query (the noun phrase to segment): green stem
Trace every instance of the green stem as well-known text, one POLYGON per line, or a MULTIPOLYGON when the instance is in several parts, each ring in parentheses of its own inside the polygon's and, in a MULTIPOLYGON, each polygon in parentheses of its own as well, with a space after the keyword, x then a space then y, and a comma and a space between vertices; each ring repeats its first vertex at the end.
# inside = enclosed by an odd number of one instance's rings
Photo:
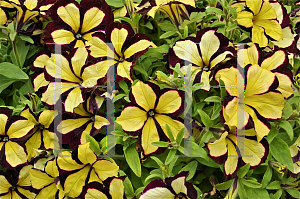
POLYGON ((12 43, 14 54, 16 58, 19 68, 22 69, 22 68, 21 64, 19 60, 19 56, 16 49, 16 38, 13 42, 12 40, 12 43))

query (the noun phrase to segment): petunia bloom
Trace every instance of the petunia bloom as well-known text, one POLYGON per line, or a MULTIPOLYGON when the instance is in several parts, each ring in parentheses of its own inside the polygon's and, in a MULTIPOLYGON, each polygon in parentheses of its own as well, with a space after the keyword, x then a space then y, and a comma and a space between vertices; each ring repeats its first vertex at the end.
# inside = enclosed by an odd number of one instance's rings
POLYGON ((184 0, 180 1, 172 0, 143 0, 138 7, 138 12, 144 15, 146 15, 147 14, 153 18, 155 17, 155 13, 158 11, 162 11, 163 12, 170 18, 174 25, 178 26, 181 25, 184 20, 189 20, 189 14, 186 7, 188 5, 194 7, 195 7, 195 1, 193 0, 184 0))
POLYGON ((3 26, 8 20, 9 15, 8 14, 6 11, 7 8, 14 8, 13 5, 12 5, 9 3, 3 0, 1 0, 0 3, 0 26, 3 26))
POLYGON ((119 117, 115 121, 121 125, 122 125, 124 131, 128 132, 130 134, 140 135, 141 145, 145 155, 149 155, 156 152, 159 152, 159 147, 152 145, 152 142, 157 142, 163 140, 168 140, 166 125, 167 123, 175 137, 184 126, 183 122, 178 117, 183 113, 184 99, 183 101, 184 94, 182 91, 166 89, 160 91, 158 86, 152 83, 139 81, 131 89, 129 97, 130 97, 131 103, 126 106, 119 117))
POLYGON ((231 128, 229 132, 225 130, 221 135, 219 139, 212 143, 208 143, 206 146, 209 151, 209 156, 216 162, 220 164, 224 164, 224 170, 226 176, 230 176, 234 174, 239 168, 245 164, 250 164, 250 168, 254 168, 261 164, 266 158, 268 154, 268 142, 264 139, 259 142, 256 141, 256 134, 254 130, 255 129, 245 130, 245 136, 236 135, 236 128, 231 128))
POLYGON ((299 175, 300 171, 300 135, 295 142, 293 142, 295 143, 288 148, 290 148, 291 156, 293 161, 294 171, 291 172, 291 176, 293 177, 297 177, 299 175))
POLYGON ((94 136, 99 133, 102 128, 111 123, 106 119, 106 115, 102 113, 97 110, 95 110, 92 112, 86 111, 90 109, 89 108, 88 102, 83 104, 81 104, 76 108, 74 110, 74 114, 75 115, 71 116, 68 114, 63 114, 62 119, 58 126, 62 126, 61 131, 58 127, 58 133, 59 131, 62 135, 62 143, 69 143, 72 149, 76 148, 79 144, 83 144, 86 143, 86 134, 93 136, 94 136))
POLYGON ((196 38, 192 37, 189 37, 184 40, 180 40, 176 42, 169 54, 169 61, 170 65, 175 66, 177 62, 184 64, 183 68, 190 63, 192 64, 191 71, 193 75, 194 83, 199 83, 203 81, 204 85, 203 89, 208 91, 210 88, 211 71, 219 64, 229 59, 236 53, 232 47, 229 47, 229 40, 225 36, 220 33, 217 33, 215 28, 206 28, 197 32, 196 38), (185 61, 186 63, 181 63, 185 61))
POLYGON ((54 140, 58 138, 57 137, 51 129, 49 128, 54 119, 54 118, 57 114, 57 112, 53 110, 45 110, 36 115, 32 112, 28 106, 26 106, 24 110, 20 113, 20 116, 22 116, 30 121, 35 125, 33 130, 33 134, 25 143, 28 156, 28 161, 30 162, 33 157, 35 157, 35 150, 38 149, 42 148, 49 149, 53 149, 54 147, 54 140))
MULTIPOLYGON (((45 65, 44 70, 44 74, 45 80, 50 82, 47 88, 43 94, 41 101, 45 103, 47 106, 52 107, 56 104, 59 98, 54 95, 61 96, 64 105, 63 107, 65 112, 73 113, 74 108, 76 108, 80 103, 84 102, 85 98, 85 93, 93 90, 92 86, 93 87, 98 84, 97 81, 105 76, 107 71, 105 67, 101 67, 96 63, 88 63, 88 53, 85 47, 81 47, 73 50, 68 54, 59 55, 61 54, 52 54, 50 58, 44 55, 43 59, 48 59, 45 63, 41 62, 41 65, 45 65), (57 80, 61 81, 61 85, 57 86, 58 83, 54 84, 57 80)), ((39 80, 39 82, 44 83, 41 85, 46 85, 46 81, 39 80)))
POLYGON ((131 26, 127 24, 116 23, 112 23, 106 27, 106 35, 103 33, 94 33, 89 45, 92 45, 88 48, 91 52, 91 56, 97 58, 103 59, 96 64, 101 68, 104 68, 106 71, 115 67, 115 72, 116 74, 115 81, 118 82, 124 79, 130 80, 132 83, 131 73, 132 69, 136 62, 138 58, 146 52, 150 46, 156 47, 154 43, 150 41, 147 35, 139 33, 135 35, 131 26))
POLYGON ((257 140, 259 141, 270 132, 270 123, 266 120, 270 119, 275 120, 281 118, 282 112, 284 105, 284 98, 281 93, 275 92, 274 91, 278 86, 278 80, 274 73, 261 67, 256 64, 252 65, 248 65, 245 69, 245 80, 239 71, 234 67, 218 70, 215 76, 216 81, 219 81, 219 77, 225 84, 225 90, 231 95, 224 98, 224 106, 222 110, 221 116, 224 120, 226 125, 231 126, 237 126, 237 116, 238 118, 237 111, 238 105, 244 112, 244 122, 243 126, 247 129, 254 128, 257 134, 257 140), (237 85, 242 85, 245 89, 243 93, 238 93, 237 89, 237 85), (238 103, 238 98, 239 100, 243 97, 243 103, 238 103), (244 87, 244 81, 246 82, 244 87))
POLYGON ((23 117, 19 116, 12 116, 12 111, 7 108, 0 108, 0 164, 5 168, 10 169, 18 166, 27 163, 27 156, 24 143, 32 134, 32 129, 34 128, 34 124, 30 121, 23 117))
POLYGON ((73 0, 61 0, 56 2, 56 3, 53 7, 51 16, 53 20, 53 22, 48 23, 45 29, 45 43, 48 43, 48 47, 53 50, 54 48, 53 43, 63 45, 65 49, 70 50, 74 48, 85 46, 90 39, 92 34, 99 31, 104 30, 104 27, 113 21, 113 14, 106 2, 101 0, 82 0, 80 4, 73 0))
POLYGON ((24 166, 17 170, 13 170, 5 172, 1 171, 0 172, 0 197, 3 198, 11 199, 20 198, 26 198, 31 199, 35 198, 35 194, 36 195, 33 191, 31 183, 30 178, 29 172, 32 167, 31 165, 26 165, 28 166, 24 166))
POLYGON ((98 182, 92 182, 85 186, 82 195, 81 194, 81 199, 87 198, 94 199, 100 199, 98 198, 105 199, 110 199, 108 198, 115 199, 126 199, 123 182, 125 178, 126 177, 121 177, 117 178, 115 177, 111 177, 107 179, 102 184, 98 182))
POLYGON ((110 177, 117 177, 119 168, 116 163, 103 159, 99 159, 96 155, 90 148, 90 143, 88 142, 80 146, 71 153, 67 151, 63 152, 58 156, 57 160, 57 164, 59 172, 59 182, 57 182, 58 186, 67 196, 75 198, 80 196, 83 190, 83 187, 89 183, 94 181, 102 183, 105 180, 110 177))
POLYGON ((288 55, 285 51, 281 50, 275 50, 274 52, 270 52, 263 56, 263 54, 260 48, 256 44, 252 44, 251 46, 242 50, 242 49, 238 51, 238 61, 240 65, 240 66, 244 67, 248 65, 249 64, 256 64, 267 70, 273 72, 276 76, 279 82, 278 88, 275 90, 277 90, 282 93, 282 95, 286 98, 290 97, 294 92, 291 86, 292 85, 292 81, 293 75, 290 69, 288 69, 289 60, 288 59, 288 55))
POLYGON ((140 199, 151 199, 155 198, 174 199, 181 198, 192 199, 196 199, 197 197, 197 192, 194 187, 192 183, 186 181, 187 175, 188 177, 188 172, 186 171, 182 171, 182 172, 178 174, 173 177, 169 177, 165 179, 165 183, 164 181, 160 179, 154 180, 148 184, 144 190, 142 195, 141 195, 140 199))
POLYGON ((38 193, 35 198, 36 199, 45 199, 43 198, 52 199, 60 199, 64 198, 64 194, 65 195, 63 191, 58 189, 56 185, 55 178, 59 176, 58 168, 57 167, 56 163, 56 159, 52 159, 47 161, 45 166, 43 170, 40 170, 35 168, 31 168, 29 174, 30 172, 30 179, 32 183, 32 187, 40 191, 38 193))

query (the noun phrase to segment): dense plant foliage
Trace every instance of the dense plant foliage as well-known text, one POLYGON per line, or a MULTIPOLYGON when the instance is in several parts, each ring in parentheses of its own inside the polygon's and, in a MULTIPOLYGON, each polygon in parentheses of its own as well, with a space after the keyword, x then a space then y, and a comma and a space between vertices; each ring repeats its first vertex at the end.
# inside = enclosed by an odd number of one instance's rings
POLYGON ((223 198, 232 199, 261 198, 265 199, 300 198, 299 182, 300 162, 300 1, 238 0, 181 0, 0 0, 0 198, 27 198, 31 199, 95 198, 111 199, 130 198, 152 199, 157 198, 223 198))

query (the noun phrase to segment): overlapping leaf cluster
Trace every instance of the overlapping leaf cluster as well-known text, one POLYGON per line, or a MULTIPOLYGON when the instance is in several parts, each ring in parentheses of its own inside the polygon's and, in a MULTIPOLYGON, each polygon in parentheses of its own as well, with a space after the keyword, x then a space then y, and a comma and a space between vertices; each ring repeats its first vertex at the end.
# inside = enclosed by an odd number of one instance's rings
POLYGON ((300 161, 299 157, 300 135, 300 79, 298 2, 288 6, 286 2, 258 0, 235 1, 153 0, 134 1, 130 0, 58 0, 2 0, 0 4, 0 84, 0 197, 9 198, 170 198, 271 198, 300 197, 299 185, 300 161))

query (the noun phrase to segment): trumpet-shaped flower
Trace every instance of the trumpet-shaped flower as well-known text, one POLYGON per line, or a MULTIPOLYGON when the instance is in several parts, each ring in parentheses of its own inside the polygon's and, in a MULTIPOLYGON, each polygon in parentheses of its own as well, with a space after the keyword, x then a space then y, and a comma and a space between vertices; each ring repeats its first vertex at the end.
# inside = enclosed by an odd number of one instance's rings
POLYGON ((103 33, 95 33, 89 43, 91 45, 89 49, 91 52, 91 56, 102 59, 102 61, 98 62, 99 67, 109 70, 109 69, 113 70, 114 65, 116 73, 115 81, 118 82, 123 79, 127 79, 133 81, 131 77, 131 71, 136 62, 137 58, 138 58, 146 52, 150 46, 156 47, 154 43, 150 41, 147 35, 139 33, 134 35, 134 32, 130 25, 126 24, 117 23, 113 23, 106 27, 106 35, 103 33))
POLYGON ((0 171, 0 197, 2 198, 13 199, 26 198, 31 199, 35 198, 35 194, 36 195, 33 191, 31 184, 29 172, 32 167, 31 165, 27 165, 29 166, 24 166, 20 169, 16 170, 12 170, 8 172, 6 172, 0 171))
POLYGON ((178 26, 181 25, 184 20, 189 20, 189 14, 187 10, 186 5, 190 6, 195 7, 195 1, 193 0, 185 0, 181 1, 171 0, 143 0, 138 7, 138 12, 144 15, 148 14, 150 16, 154 19, 155 14, 157 11, 161 11, 165 13, 170 18, 174 25, 178 26))
POLYGON ((45 31, 45 42, 53 51, 54 47, 53 43, 63 45, 65 49, 71 50, 71 49, 84 46, 90 41, 92 34, 99 31, 104 30, 104 27, 113 21, 113 14, 109 7, 105 1, 97 0, 82 0, 80 4, 73 0, 61 0, 56 2, 56 3, 53 7, 51 16, 53 21, 46 26, 45 31))
MULTIPOLYGON (((85 100, 85 93, 91 91, 93 86, 97 85, 97 81, 102 78, 106 76, 106 68, 96 63, 91 63, 87 65, 88 53, 85 47, 81 47, 75 49, 71 51, 69 55, 52 54, 50 58, 45 55, 41 58, 48 60, 44 62, 40 61, 41 65, 45 65, 44 70, 44 74, 45 80, 50 82, 47 88, 42 96, 42 102, 46 103, 49 107, 53 107, 57 102, 59 98, 54 95, 61 96, 64 103, 64 110, 67 112, 73 113, 74 108, 76 107, 85 100), (61 80, 61 85, 55 84, 57 80, 61 80)), ((37 79, 37 82, 41 82, 40 86, 48 84, 39 76, 40 79, 37 79)))
POLYGON ((273 72, 276 76, 279 82, 278 88, 275 90, 277 90, 282 93, 282 95, 286 98, 290 97, 293 93, 293 90, 291 86, 292 84, 292 79, 293 75, 290 69, 288 69, 288 65, 289 61, 288 59, 288 55, 285 51, 281 50, 277 50, 273 52, 268 53, 266 56, 262 56, 261 49, 255 43, 248 48, 242 49, 238 51, 238 61, 240 66, 244 67, 248 65, 249 64, 256 64, 267 70, 273 72))
POLYGON ((220 164, 224 164, 224 169, 226 176, 230 176, 234 174, 239 168, 245 164, 250 164, 250 168, 254 168, 261 164, 266 158, 268 154, 268 142, 264 139, 259 142, 256 141, 256 134, 254 130, 255 129, 245 130, 245 135, 237 135, 236 128, 231 128, 230 132, 224 131, 221 135, 219 139, 212 143, 208 143, 206 146, 209 151, 209 156, 216 162, 220 164))
POLYGON ((84 186, 84 190, 81 196, 81 199, 89 198, 92 199, 100 199, 98 198, 105 199, 126 199, 123 182, 125 178, 126 177, 121 177, 117 178, 115 177, 111 177, 107 179, 102 184, 98 182, 93 182, 89 183, 85 188, 84 186))
POLYGON ((23 164, 27 163, 27 156, 24 143, 32 134, 32 129, 34 128, 34 124, 30 121, 23 117, 19 116, 12 116, 12 111, 7 108, 0 108, 0 163, 3 167, 8 169, 16 167, 23 164))
POLYGON ((62 134, 62 143, 69 143, 72 149, 76 148, 79 144, 83 144, 86 143, 86 134, 93 136, 94 136, 99 133, 101 129, 105 126, 110 124, 110 123, 106 118, 105 114, 102 113, 97 110, 95 110, 92 112, 86 111, 90 109, 89 108, 89 107, 88 103, 80 104, 76 109, 75 107, 74 112, 75 116, 71 116, 68 114, 64 114, 62 120, 58 126, 61 126, 61 133, 58 127, 58 131, 62 134))
POLYGON ((245 4, 247 8, 238 13, 237 18, 238 25, 246 29, 252 29, 251 32, 252 38, 251 36, 253 42, 259 44, 260 47, 266 47, 269 43, 269 38, 276 41, 280 41, 284 37, 283 32, 281 26, 277 20, 277 16, 276 12, 272 6, 269 1, 257 0, 246 0, 245 4))
POLYGON ((208 91, 210 88, 211 70, 221 63, 229 59, 229 58, 235 54, 233 47, 229 47, 229 40, 225 36, 220 33, 216 33, 216 29, 209 28, 205 28, 198 32, 196 38, 192 37, 189 37, 184 40, 177 41, 173 47, 169 54, 169 63, 173 66, 180 62, 185 65, 192 63, 191 71, 193 74, 194 83, 199 83, 203 81, 204 85, 203 89, 208 91))
POLYGON ((56 159, 52 159, 47 161, 45 166, 43 170, 32 168, 30 170, 30 179, 32 183, 32 187, 40 191, 38 193, 35 198, 36 199, 46 199, 44 198, 51 199, 63 199, 65 195, 63 191, 58 189, 55 182, 55 178, 60 176, 59 175, 58 169, 56 163, 56 159))
POLYGON ((152 83, 144 83, 140 81, 131 87, 130 96, 131 103, 126 106, 119 117, 117 118, 116 122, 122 125, 124 131, 136 135, 140 133, 141 145, 145 155, 149 155, 158 151, 159 147, 153 145, 150 143, 168 139, 166 125, 167 123, 170 128, 175 138, 184 125, 179 119, 178 116, 180 116, 183 111, 183 93, 182 91, 166 89, 160 91, 158 86, 152 83))
POLYGON ((189 172, 185 171, 183 171, 173 177, 169 177, 165 179, 165 183, 164 181, 160 179, 154 180, 148 184, 144 190, 142 195, 141 195, 140 199, 151 199, 155 198, 174 199, 183 198, 192 199, 196 199, 197 197, 197 192, 194 187, 192 183, 186 181, 187 175, 188 177, 189 172))
POLYGON ((284 105, 284 98, 281 93, 275 92, 274 91, 278 86, 278 80, 274 73, 261 67, 256 64, 253 65, 248 65, 245 69, 245 79, 243 78, 241 73, 234 67, 222 69, 217 72, 215 76, 216 81, 219 81, 219 77, 225 84, 225 87, 230 96, 224 98, 224 105, 221 116, 222 116, 227 126, 237 126, 237 117, 241 117, 237 113, 238 108, 244 111, 244 122, 243 126, 248 129, 254 127, 257 134, 257 140, 259 141, 270 132, 270 125, 267 119, 275 120, 281 118, 282 112, 284 105), (237 86, 238 84, 245 88, 242 93, 238 93, 237 86), (246 82, 244 87, 244 81, 246 82), (241 100, 243 97, 243 103, 241 100))
POLYGON ((98 182, 103 183, 103 181, 110 177, 116 177, 118 174, 119 167, 114 163, 104 159, 99 159, 96 155, 90 148, 90 143, 88 142, 80 146, 71 153, 66 151, 60 154, 57 159, 57 164, 59 172, 59 180, 58 185, 60 189, 62 189, 67 196, 75 198, 79 196, 82 192, 84 186, 91 182, 98 182))
POLYGON ((22 116, 30 121, 35 125, 33 130, 33 134, 26 142, 26 149, 28 156, 28 161, 30 162, 33 157, 35 157, 35 150, 42 148, 49 149, 53 149, 54 147, 54 142, 55 138, 57 141, 57 137, 54 133, 53 130, 50 130, 50 126, 53 121, 54 118, 57 114, 57 112, 53 110, 45 110, 40 113, 36 115, 32 112, 28 106, 26 106, 24 110, 20 113, 20 116, 22 116))

